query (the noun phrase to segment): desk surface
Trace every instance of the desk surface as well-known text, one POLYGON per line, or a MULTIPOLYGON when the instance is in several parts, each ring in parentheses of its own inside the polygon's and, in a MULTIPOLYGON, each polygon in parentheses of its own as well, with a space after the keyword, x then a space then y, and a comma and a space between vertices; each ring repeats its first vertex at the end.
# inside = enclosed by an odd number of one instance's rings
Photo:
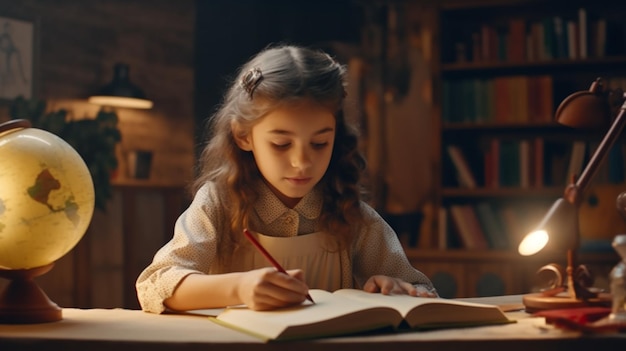
MULTIPOLYGON (((467 328, 342 337, 286 342, 264 343, 253 337, 215 324, 201 316, 177 315, 155 315, 136 310, 114 309, 79 309, 65 308, 62 321, 52 323, 25 325, 0 325, 0 350, 48 350, 81 351, 170 350, 182 351, 191 350, 296 350, 300 351, 315 350, 333 351, 368 350, 444 350, 483 351, 496 350, 500 351, 529 350, 587 350, 591 348, 608 350, 626 347, 626 334, 582 335, 576 332, 559 330, 545 324, 544 319, 531 317, 523 311, 508 312, 509 317, 518 321, 512 324, 467 328)), ((510 306, 521 303, 521 296, 471 299, 466 300, 510 306)))

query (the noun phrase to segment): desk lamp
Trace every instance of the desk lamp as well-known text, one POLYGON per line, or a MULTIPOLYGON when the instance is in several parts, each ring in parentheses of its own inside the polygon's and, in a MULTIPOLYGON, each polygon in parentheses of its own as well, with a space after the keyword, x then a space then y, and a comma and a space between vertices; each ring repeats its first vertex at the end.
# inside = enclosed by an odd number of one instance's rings
POLYGON ((153 107, 153 102, 147 99, 143 91, 130 81, 129 72, 129 68, 128 64, 118 63, 114 67, 114 76, 112 82, 105 86, 96 94, 90 97, 88 101, 91 103, 105 106, 144 109, 149 109, 153 107))
POLYGON ((556 273, 557 277, 555 287, 545 292, 523 296, 523 302, 528 310, 535 310, 579 307, 593 305, 610 305, 611 301, 609 294, 601 294, 588 288, 590 284, 588 271, 584 265, 576 266, 576 257, 579 246, 580 235, 579 226, 579 210, 584 194, 608 153, 620 135, 626 122, 626 105, 624 93, 620 90, 612 91, 605 89, 603 80, 599 77, 591 85, 589 90, 574 93, 566 98, 557 109, 555 117, 558 123, 576 128, 597 129, 611 125, 578 178, 573 177, 572 182, 566 186, 563 197, 556 200, 535 230, 531 232, 523 239, 518 248, 519 253, 526 256, 535 254, 544 249, 567 249, 567 266, 565 272, 566 283, 563 285, 563 274, 556 264, 545 266, 556 273), (616 109, 620 109, 617 117, 611 121, 616 109))

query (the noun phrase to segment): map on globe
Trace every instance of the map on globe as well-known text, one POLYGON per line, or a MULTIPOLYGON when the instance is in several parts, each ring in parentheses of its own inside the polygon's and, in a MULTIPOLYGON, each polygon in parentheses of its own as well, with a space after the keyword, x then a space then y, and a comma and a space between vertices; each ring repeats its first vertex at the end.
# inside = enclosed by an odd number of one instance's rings
POLYGON ((2 183, 0 187, 0 269, 26 269, 43 266, 55 261, 73 248, 85 233, 90 223, 94 208, 94 187, 90 172, 80 155, 66 142, 54 134, 34 128, 23 128, 0 133, 0 179, 2 183))
MULTIPOLYGON (((67 217, 76 225, 80 222, 80 218, 78 214, 78 204, 74 201, 74 197, 73 195, 66 200, 64 206, 56 209, 49 201, 50 191, 61 189, 61 184, 59 180, 55 179, 48 169, 43 169, 38 175, 33 186, 29 187, 27 192, 32 199, 45 205, 53 212, 57 212, 64 211, 67 217)), ((1 209, 1 203, 0 205, 0 211, 1 209)))

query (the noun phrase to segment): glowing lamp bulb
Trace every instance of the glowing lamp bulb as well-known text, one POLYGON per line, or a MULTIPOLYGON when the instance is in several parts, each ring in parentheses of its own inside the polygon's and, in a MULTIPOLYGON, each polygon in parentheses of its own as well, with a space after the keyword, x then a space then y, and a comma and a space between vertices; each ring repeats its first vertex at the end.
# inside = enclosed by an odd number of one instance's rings
POLYGON ((545 230, 537 230, 528 234, 523 240, 520 244, 518 248, 518 252, 522 255, 527 256, 533 255, 538 252, 545 247, 549 240, 549 236, 545 230))

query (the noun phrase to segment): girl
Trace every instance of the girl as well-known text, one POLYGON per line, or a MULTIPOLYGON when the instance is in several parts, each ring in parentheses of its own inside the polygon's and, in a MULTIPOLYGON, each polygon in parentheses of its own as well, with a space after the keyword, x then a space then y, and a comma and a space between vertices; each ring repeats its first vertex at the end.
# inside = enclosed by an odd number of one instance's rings
POLYGON ((184 310, 220 307, 244 303, 251 309, 264 310, 303 303, 310 287, 332 291, 341 288, 360 288, 369 292, 436 297, 436 293, 429 279, 410 265, 394 232, 375 211, 360 198, 359 180, 366 163, 357 148, 357 135, 344 119, 342 108, 344 97, 345 68, 323 52, 296 46, 279 46, 265 49, 244 65, 212 120, 212 135, 200 158, 201 172, 195 183, 195 196, 190 206, 178 219, 172 240, 157 252, 152 263, 138 277, 136 286, 142 310, 158 313, 168 310, 184 310), (268 267, 268 261, 244 238, 243 231, 250 229, 266 249, 287 269, 287 275, 268 267))

